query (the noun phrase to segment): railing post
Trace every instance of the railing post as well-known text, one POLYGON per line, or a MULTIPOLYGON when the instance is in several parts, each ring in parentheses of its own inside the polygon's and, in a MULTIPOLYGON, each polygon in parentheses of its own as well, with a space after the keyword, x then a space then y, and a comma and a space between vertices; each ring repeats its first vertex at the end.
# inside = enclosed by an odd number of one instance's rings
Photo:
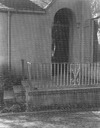
POLYGON ((61 63, 60 66, 59 70, 60 68, 60 73, 59 71, 60 75, 60 86, 63 86, 62 78, 63 79, 62 75, 63 73, 62 74, 63 70, 63 63, 61 63))
POLYGON ((66 80, 65 82, 66 78, 65 76, 66 74, 66 66, 65 68, 66 64, 64 62, 64 72, 63 77, 63 81, 64 87, 66 84, 66 80))
POLYGON ((87 83, 87 64, 85 64, 85 71, 84 69, 85 73, 85 86, 87 83))
POLYGON ((98 76, 99 74, 98 73, 99 67, 97 62, 97 85, 98 83, 98 76))
POLYGON ((82 85, 84 85, 84 65, 82 63, 81 67, 82 67, 81 71, 82 73, 82 77, 81 75, 82 79, 82 85))
POLYGON ((95 63, 93 63, 93 86, 95 83, 95 63))
POLYGON ((53 69, 53 75, 54 83, 58 84, 57 83, 56 72, 56 64, 54 62, 53 66, 54 64, 53 69))
POLYGON ((81 64, 78 64, 79 68, 79 73, 78 71, 79 75, 79 81, 78 85, 80 86, 81 82, 81 64))
POLYGON ((70 86, 70 79, 71 81, 70 75, 71 71, 70 73, 70 64, 67 63, 66 65, 67 67, 67 87, 69 83, 70 86))
POLYGON ((24 59, 21 60, 22 66, 22 78, 24 81, 25 77, 25 64, 24 59))
POLYGON ((71 63, 69 67, 70 67, 69 71, 70 69, 70 78, 69 76, 70 80, 70 86, 71 84, 72 79, 71 76, 71 63))
POLYGON ((93 70, 93 66, 91 62, 91 84, 92 86, 92 82, 93 70))
POLYGON ((58 62, 57 67, 57 86, 59 86, 59 77, 60 79, 59 75, 60 77, 59 72, 59 67, 60 67, 58 62))
POLYGON ((88 86, 90 82, 90 75, 89 77, 90 73, 90 64, 88 62, 88 75, 87 73, 88 79, 88 86))
POLYGON ((30 82, 32 78, 31 73, 31 63, 29 62, 27 62, 28 68, 28 79, 30 82))

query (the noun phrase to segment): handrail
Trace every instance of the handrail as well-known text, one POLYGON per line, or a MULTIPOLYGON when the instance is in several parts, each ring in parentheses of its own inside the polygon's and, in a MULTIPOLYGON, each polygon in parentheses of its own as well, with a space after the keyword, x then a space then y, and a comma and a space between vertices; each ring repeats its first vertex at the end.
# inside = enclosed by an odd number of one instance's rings
MULTIPOLYGON (((65 63, 33 63, 27 62, 28 70, 28 76, 29 80, 44 82, 45 80, 45 84, 47 81, 50 85, 51 86, 55 86, 59 87, 66 86, 77 86, 82 85, 80 86, 86 85, 84 86, 89 85, 98 85, 100 82, 100 64, 98 63, 88 63, 84 64, 82 63, 78 64, 80 63, 74 63, 76 64, 72 63, 73 64, 65 63)), ((46 87, 46 85, 43 86, 46 87)))

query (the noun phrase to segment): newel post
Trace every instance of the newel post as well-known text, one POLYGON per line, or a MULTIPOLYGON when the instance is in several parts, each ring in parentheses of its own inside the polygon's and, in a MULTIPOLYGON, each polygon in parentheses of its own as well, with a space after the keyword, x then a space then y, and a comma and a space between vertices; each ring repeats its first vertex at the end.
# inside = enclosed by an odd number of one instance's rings
POLYGON ((25 63, 24 59, 21 60, 22 66, 22 78, 24 81, 25 77, 25 63))
POLYGON ((27 62, 28 70, 28 79, 30 83, 32 78, 31 73, 31 62, 27 62))

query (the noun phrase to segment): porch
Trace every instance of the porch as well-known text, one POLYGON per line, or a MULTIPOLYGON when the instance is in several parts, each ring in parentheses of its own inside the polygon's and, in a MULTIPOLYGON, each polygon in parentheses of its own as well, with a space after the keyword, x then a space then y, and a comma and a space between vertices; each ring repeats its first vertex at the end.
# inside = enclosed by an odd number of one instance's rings
POLYGON ((25 79, 25 71, 24 64, 22 64, 23 79, 22 83, 26 84, 29 83, 29 84, 33 89, 42 90, 62 89, 74 88, 95 87, 99 87, 100 79, 100 63, 92 63, 80 64, 72 63, 74 64, 64 63, 53 63, 49 64, 45 63, 38 63, 32 64, 34 63, 27 62, 27 79, 25 79))
MULTIPOLYGON (((85 109, 94 110, 98 110, 100 106, 100 86, 99 88, 100 80, 100 65, 99 63, 95 63, 89 64, 91 63, 83 64, 70 64, 62 63, 56 64, 58 63, 48 64, 33 64, 29 62, 27 62, 27 74, 28 79, 24 79, 22 80, 22 84, 25 89, 26 93, 26 97, 27 111, 31 111, 43 109, 45 110, 52 109, 68 110, 68 111, 73 109, 80 110, 87 110, 85 109)), ((23 77, 24 75, 24 69, 23 71, 23 77)))

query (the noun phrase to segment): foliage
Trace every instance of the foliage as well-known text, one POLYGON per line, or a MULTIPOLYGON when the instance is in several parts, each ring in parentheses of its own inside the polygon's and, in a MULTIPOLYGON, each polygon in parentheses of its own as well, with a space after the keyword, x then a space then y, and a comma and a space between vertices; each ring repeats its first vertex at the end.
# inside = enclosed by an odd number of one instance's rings
POLYGON ((13 85, 20 85, 21 83, 21 77, 16 77, 18 76, 14 75, 7 73, 9 74, 6 74, 2 76, 0 76, 0 80, 1 88, 3 86, 5 90, 9 90, 12 89, 13 85))

